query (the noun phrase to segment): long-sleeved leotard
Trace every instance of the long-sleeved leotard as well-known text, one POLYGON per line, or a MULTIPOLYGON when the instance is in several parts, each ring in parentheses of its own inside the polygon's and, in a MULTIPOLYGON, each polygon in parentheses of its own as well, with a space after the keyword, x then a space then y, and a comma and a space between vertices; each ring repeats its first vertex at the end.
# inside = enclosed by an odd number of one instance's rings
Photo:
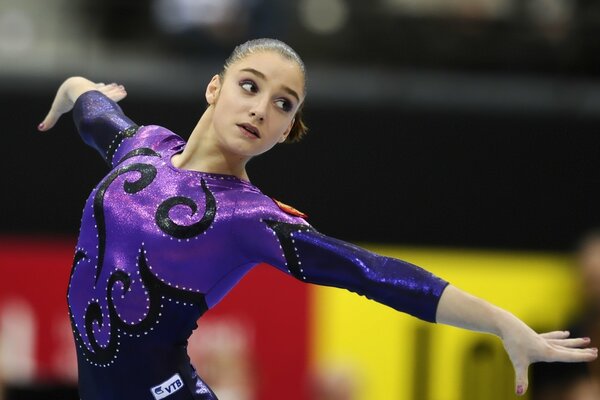
POLYGON ((319 233, 302 218, 285 211, 253 185, 234 176, 177 169, 171 162, 172 155, 183 151, 186 144, 179 136, 160 126, 138 126, 125 116, 118 105, 97 91, 88 91, 77 99, 73 114, 76 126, 84 141, 99 151, 111 169, 91 193, 85 205, 67 296, 78 357, 80 395, 82 400, 131 399, 216 399, 215 395, 196 373, 187 355, 186 345, 199 317, 216 304, 255 264, 266 263, 305 282, 345 288, 427 321, 434 321, 437 304, 447 282, 412 264, 375 254, 353 245, 319 233))

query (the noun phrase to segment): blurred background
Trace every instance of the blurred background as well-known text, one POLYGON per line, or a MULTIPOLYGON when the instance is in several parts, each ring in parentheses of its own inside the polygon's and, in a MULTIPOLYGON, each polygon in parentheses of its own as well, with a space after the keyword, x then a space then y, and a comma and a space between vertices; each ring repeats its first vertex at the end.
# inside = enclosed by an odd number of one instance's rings
MULTIPOLYGON (((77 137, 70 116, 65 116, 49 134, 38 134, 35 127, 44 117, 61 82, 71 74, 125 85, 130 95, 120 105, 138 125, 162 124, 186 139, 205 108, 204 89, 235 45, 254 37, 276 37, 289 43, 303 58, 309 71, 305 116, 311 132, 301 144, 281 146, 249 163, 249 177, 264 192, 307 213, 311 224, 324 233, 423 265, 459 286, 509 309, 538 330, 569 329, 600 341, 596 309, 600 307, 600 239, 592 232, 600 223, 600 157, 600 2, 589 0, 213 0, 0 0, 0 111, 4 133, 0 236, 0 385, 4 399, 78 399, 75 387, 77 371, 64 297, 84 200, 106 171, 102 160, 77 137)), ((332 400, 379 399, 447 400, 512 398, 512 372, 499 342, 488 336, 425 324, 344 291, 303 285, 264 265, 256 269, 217 307, 206 315, 190 341, 190 352, 201 373, 222 399, 299 399, 332 400)), ((531 399, 558 400, 600 399, 593 376, 600 368, 579 365, 560 370, 541 367, 532 372, 531 399)))

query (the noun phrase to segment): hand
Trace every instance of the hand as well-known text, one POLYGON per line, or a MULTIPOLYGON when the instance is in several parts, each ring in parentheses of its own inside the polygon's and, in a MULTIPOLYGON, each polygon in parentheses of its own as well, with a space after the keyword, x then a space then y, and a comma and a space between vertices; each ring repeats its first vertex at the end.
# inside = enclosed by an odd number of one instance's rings
POLYGON ((102 92, 106 96, 112 100, 118 102, 126 97, 127 93, 125 87, 116 83, 111 83, 107 85, 103 83, 97 83, 95 90, 102 92))
POLYGON ((80 77, 71 77, 64 81, 58 90, 49 112, 43 121, 38 126, 38 130, 44 132, 52 128, 63 114, 71 111, 77 98, 86 91, 93 90, 98 90, 112 100, 117 102, 123 99, 127 96, 124 86, 113 83, 106 85, 103 83, 95 83, 84 78, 80 77))
POLYGON ((436 317, 436 322, 477 331, 490 333, 500 337, 514 367, 516 378, 516 394, 521 395, 526 392, 528 384, 527 374, 529 365, 536 362, 587 362, 595 360, 598 354, 598 350, 594 348, 586 348, 590 343, 589 338, 569 339, 569 332, 553 332, 538 334, 514 315, 500 308, 467 293, 449 284, 441 296, 438 306, 436 317))
POLYGON ((509 324, 510 326, 502 336, 503 343, 515 370, 516 380, 516 395, 522 395, 526 392, 528 385, 528 368, 530 364, 537 362, 587 362, 595 360, 598 355, 598 348, 586 348, 590 343, 590 338, 569 338, 570 332, 558 331, 538 334, 521 321, 516 319, 509 324))

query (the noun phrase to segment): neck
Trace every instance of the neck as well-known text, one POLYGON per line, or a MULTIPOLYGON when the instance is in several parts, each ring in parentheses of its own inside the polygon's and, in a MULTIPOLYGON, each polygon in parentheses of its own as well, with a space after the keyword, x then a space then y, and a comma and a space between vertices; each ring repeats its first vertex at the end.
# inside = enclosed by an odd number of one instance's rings
POLYGON ((182 169, 211 173, 216 173, 236 176, 243 180, 250 181, 245 168, 249 158, 231 154, 224 152, 219 146, 211 124, 213 107, 211 106, 205 112, 200 119, 192 132, 185 148, 183 152, 174 156, 171 161, 175 167, 182 169))

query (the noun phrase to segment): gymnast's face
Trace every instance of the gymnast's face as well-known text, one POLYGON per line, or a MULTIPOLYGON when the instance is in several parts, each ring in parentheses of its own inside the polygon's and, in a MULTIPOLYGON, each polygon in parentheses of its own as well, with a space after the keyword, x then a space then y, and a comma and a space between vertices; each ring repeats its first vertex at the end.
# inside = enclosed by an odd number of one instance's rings
POLYGON ((275 52, 263 51, 249 55, 229 66, 222 81, 217 74, 213 77, 207 88, 206 95, 207 102, 213 107, 212 123, 219 146, 228 152, 246 159, 265 152, 286 139, 292 127, 295 115, 304 98, 304 76, 298 65, 275 52))

